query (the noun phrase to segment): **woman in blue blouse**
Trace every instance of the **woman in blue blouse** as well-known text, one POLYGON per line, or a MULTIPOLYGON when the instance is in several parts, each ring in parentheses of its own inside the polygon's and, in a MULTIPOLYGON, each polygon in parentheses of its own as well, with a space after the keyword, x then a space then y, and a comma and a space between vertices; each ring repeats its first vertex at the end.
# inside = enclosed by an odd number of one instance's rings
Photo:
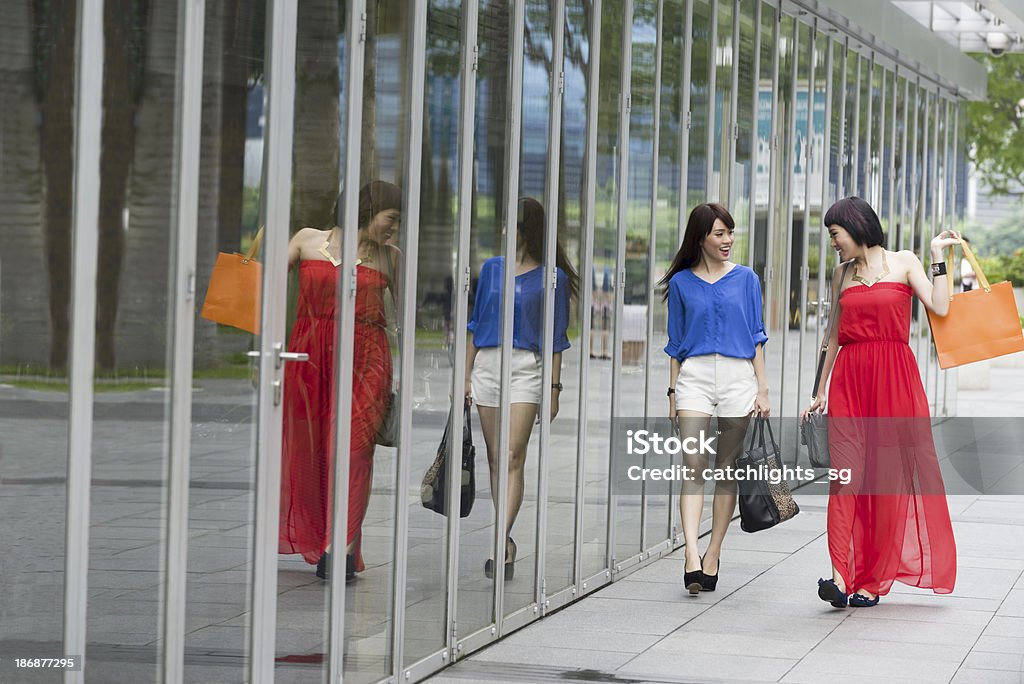
MULTIPOLYGON (((545 223, 543 206, 534 198, 519 199, 516 243, 514 312, 513 317, 510 400, 511 408, 507 497, 506 536, 510 534, 522 503, 524 488, 524 465, 529 441, 542 396, 542 338, 543 332, 545 223)), ((498 415, 501 365, 500 358, 504 256, 487 259, 482 266, 468 328, 472 335, 467 347, 466 396, 472 396, 478 409, 488 457, 492 499, 497 507, 498 415)), ((567 332, 571 297, 577 297, 579 278, 560 243, 556 243, 556 281, 552 359, 551 420, 559 411, 561 352, 569 347, 567 332)), ((505 580, 513 579, 516 548, 514 540, 508 536, 504 569, 505 580)), ((493 577, 493 559, 485 562, 485 575, 493 577)))
MULTIPOLYGON (((691 211, 682 244, 662 282, 668 304, 668 344, 664 350, 671 357, 668 389, 669 416, 678 419, 682 437, 699 437, 701 432, 708 433, 711 415, 717 412, 720 434, 715 442, 715 468, 731 468, 741 448, 750 415, 767 417, 770 410, 763 352, 766 337, 762 315, 762 295, 759 278, 750 268, 730 262, 735 223, 728 211, 720 204, 702 204, 691 211)), ((707 454, 685 455, 686 465, 695 469, 695 478, 683 482, 680 511, 685 542, 684 582, 690 594, 716 589, 720 550, 737 503, 736 480, 716 480, 713 508, 712 535, 703 558, 698 551, 698 530, 704 504, 702 471, 707 467, 707 454)))

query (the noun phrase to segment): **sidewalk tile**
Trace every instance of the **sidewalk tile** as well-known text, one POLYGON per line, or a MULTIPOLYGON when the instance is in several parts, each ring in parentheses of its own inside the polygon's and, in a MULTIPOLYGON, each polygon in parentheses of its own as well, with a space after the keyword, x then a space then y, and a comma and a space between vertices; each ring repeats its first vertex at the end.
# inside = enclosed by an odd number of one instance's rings
POLYGON ((1024 675, 1024 653, 1003 653, 971 652, 962 663, 963 668, 986 670, 998 670, 1015 672, 1024 675))
POLYGON ((713 652, 709 654, 706 649, 696 657, 691 654, 668 655, 659 653, 645 653, 637 657, 615 673, 621 678, 642 679, 646 676, 656 679, 662 675, 686 681, 740 680, 749 682, 756 681, 777 681, 798 662, 793 659, 771 658, 737 655, 726 655, 713 652))
POLYGON ((827 679, 831 681, 831 676, 835 674, 855 674, 859 676, 892 678, 906 682, 945 682, 951 680, 960 663, 884 656, 863 652, 854 645, 846 655, 830 654, 815 652, 802 659, 793 671, 793 675, 816 674, 820 681, 827 679))

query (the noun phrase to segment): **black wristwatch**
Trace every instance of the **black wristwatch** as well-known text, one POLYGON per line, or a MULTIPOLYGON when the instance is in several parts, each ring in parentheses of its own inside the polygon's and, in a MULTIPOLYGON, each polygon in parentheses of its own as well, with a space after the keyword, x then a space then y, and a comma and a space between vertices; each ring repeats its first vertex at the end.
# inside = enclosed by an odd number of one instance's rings
POLYGON ((556 383, 552 383, 551 388, 559 391, 563 391, 563 384, 560 382, 556 383))
POLYGON ((932 266, 930 268, 932 276, 935 277, 941 276, 947 274, 947 268, 945 262, 937 262, 930 265, 932 266))
POLYGON ((667 395, 665 396, 672 396, 676 392, 675 388, 671 388, 670 386, 667 391, 667 395))

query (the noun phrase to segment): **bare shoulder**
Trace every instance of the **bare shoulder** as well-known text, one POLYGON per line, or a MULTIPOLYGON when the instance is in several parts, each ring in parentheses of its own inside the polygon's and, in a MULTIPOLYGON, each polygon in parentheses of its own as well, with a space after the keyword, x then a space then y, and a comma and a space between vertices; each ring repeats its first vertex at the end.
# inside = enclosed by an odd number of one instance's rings
POLYGON ((305 227, 296 232, 291 241, 291 246, 298 249, 300 254, 300 258, 307 258, 307 254, 317 249, 329 235, 329 231, 326 231, 310 227, 305 227))
POLYGON ((916 266, 920 267, 921 262, 917 255, 912 250, 901 250, 897 252, 891 252, 894 256, 898 258, 901 262, 909 267, 916 266))

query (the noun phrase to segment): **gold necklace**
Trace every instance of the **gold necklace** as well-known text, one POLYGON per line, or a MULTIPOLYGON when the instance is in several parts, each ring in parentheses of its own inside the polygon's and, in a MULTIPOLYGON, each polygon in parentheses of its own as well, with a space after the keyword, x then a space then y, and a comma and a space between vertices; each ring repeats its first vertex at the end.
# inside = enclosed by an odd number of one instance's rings
POLYGON ((851 280, 859 282, 869 287, 873 286, 883 278, 890 273, 885 254, 885 250, 883 248, 882 255, 882 269, 878 276, 871 280, 870 281, 864 278, 857 273, 857 266, 854 267, 854 274, 852 275, 851 280))
POLYGON ((319 247, 318 252, 324 256, 332 265, 336 267, 340 265, 341 261, 340 259, 336 259, 331 253, 329 249, 331 236, 333 235, 333 231, 329 233, 327 238, 321 246, 319 247))

